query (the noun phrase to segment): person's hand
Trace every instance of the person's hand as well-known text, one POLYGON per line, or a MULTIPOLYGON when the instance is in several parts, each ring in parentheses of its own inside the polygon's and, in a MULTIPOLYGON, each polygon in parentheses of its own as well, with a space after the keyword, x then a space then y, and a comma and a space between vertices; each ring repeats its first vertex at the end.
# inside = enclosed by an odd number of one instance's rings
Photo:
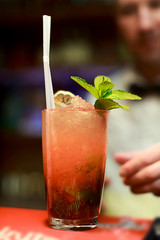
POLYGON ((160 196, 160 142, 153 146, 143 151, 135 152, 120 152, 115 154, 115 159, 118 163, 122 165, 119 173, 123 180, 124 184, 128 185, 133 193, 139 194, 140 193, 146 193, 151 192, 155 195, 160 196))

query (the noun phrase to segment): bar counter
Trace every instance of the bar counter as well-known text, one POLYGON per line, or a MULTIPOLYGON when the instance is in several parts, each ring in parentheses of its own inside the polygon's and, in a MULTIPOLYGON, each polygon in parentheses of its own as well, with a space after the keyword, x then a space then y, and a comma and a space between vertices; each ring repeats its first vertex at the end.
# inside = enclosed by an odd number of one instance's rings
POLYGON ((98 227, 94 229, 85 231, 70 231, 56 230, 52 229, 48 226, 47 217, 47 211, 45 210, 24 209, 20 208, 16 208, 0 207, 0 240, 76 240, 94 240, 98 239, 103 240, 142 240, 151 226, 152 220, 150 219, 139 219, 125 218, 113 217, 99 216, 99 222, 98 227), (136 224, 137 229, 131 229, 132 222, 136 224), (130 225, 126 224, 128 220, 130 225))

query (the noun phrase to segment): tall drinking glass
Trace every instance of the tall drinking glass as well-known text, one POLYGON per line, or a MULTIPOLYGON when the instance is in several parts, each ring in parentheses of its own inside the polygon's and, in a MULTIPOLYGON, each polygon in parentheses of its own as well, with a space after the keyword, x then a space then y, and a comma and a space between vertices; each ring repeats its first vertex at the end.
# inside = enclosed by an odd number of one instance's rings
POLYGON ((42 136, 43 158, 43 163, 46 192, 48 215, 49 225, 53 228, 67 230, 81 230, 93 228, 97 226, 97 220, 99 216, 104 177, 107 149, 107 133, 108 111, 104 110, 74 110, 63 108, 64 109, 44 110, 42 112, 42 136))

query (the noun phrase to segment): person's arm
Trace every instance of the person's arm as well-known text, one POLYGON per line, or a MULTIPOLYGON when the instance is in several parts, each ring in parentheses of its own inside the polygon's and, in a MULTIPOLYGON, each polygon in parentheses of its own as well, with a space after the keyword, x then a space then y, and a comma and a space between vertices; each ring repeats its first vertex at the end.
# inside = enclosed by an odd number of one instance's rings
POLYGON ((124 184, 128 185, 133 193, 139 194, 140 193, 146 193, 151 192, 156 195, 160 197, 160 142, 153 146, 143 151, 135 152, 120 152, 116 154, 115 155, 115 159, 118 163, 122 165, 119 173, 120 175, 123 179, 124 184))

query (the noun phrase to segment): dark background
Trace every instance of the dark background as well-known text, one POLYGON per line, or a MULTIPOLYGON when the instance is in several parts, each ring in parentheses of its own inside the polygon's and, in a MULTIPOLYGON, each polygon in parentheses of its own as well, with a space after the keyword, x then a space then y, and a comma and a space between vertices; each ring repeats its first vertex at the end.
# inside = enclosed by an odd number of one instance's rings
POLYGON ((118 39, 114 19, 114 12, 112 4, 112 0, 99 0, 95 1, 87 0, 34 0, 30 1, 26 0, 1 0, 0 5, 0 111, 0 206, 6 206, 30 208, 45 208, 45 200, 42 164, 41 135, 41 111, 45 106, 44 79, 43 74, 42 51, 43 42, 42 25, 42 15, 49 15, 52 17, 51 40, 51 50, 50 57, 53 83, 55 91, 62 89, 71 91, 85 97, 85 92, 74 83, 70 78, 71 75, 76 75, 81 77, 92 83, 95 76, 100 75, 108 75, 120 66, 123 62, 123 53, 121 50, 121 44, 118 39))

